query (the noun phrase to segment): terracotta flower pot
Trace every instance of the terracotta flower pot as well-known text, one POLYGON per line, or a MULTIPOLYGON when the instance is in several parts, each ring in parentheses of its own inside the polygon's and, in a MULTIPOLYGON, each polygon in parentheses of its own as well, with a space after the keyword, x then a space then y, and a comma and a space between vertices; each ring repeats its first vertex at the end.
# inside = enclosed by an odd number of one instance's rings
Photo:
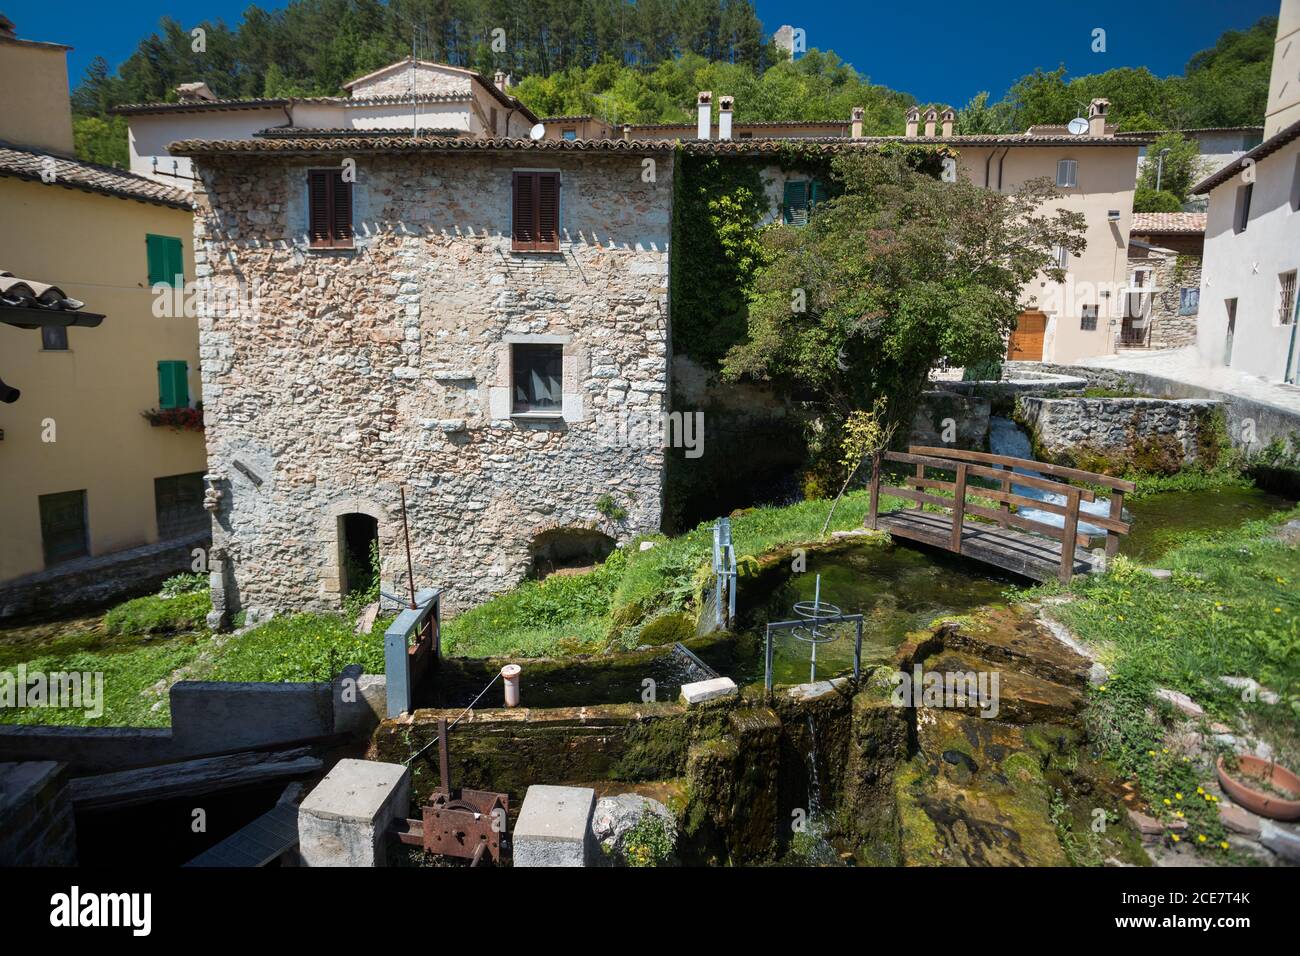
POLYGON ((1300 777, 1283 766, 1263 760, 1253 755, 1238 755, 1239 769, 1237 777, 1230 776, 1225 768, 1222 756, 1218 759, 1216 767, 1220 785, 1235 803, 1260 816, 1272 819, 1287 821, 1300 819, 1300 798, 1288 800, 1267 792, 1253 788, 1248 784, 1253 780, 1267 780, 1273 787, 1300 795, 1300 777))

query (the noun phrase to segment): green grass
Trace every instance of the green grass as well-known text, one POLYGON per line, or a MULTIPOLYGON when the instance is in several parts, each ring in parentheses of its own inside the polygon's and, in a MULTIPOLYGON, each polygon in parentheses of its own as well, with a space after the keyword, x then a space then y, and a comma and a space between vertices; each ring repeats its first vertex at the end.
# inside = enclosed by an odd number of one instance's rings
POLYGON ((330 679, 346 665, 360 663, 366 673, 384 673, 383 633, 391 619, 377 621, 371 634, 354 634, 354 623, 340 614, 299 614, 276 618, 228 641, 203 678, 211 680, 240 681, 322 681, 330 679))
MULTIPOLYGON (((529 581, 448 622, 444 627, 444 645, 448 653, 461 656, 542 656, 601 650, 610 644, 625 646, 637 642, 640 625, 662 611, 690 608, 707 577, 712 547, 712 522, 707 522, 678 537, 645 536, 616 551, 599 568, 582 575, 548 577, 542 581, 529 581), (641 541, 653 541, 654 547, 645 551, 638 550, 641 541)), ((784 545, 817 540, 831 504, 829 500, 812 500, 787 506, 745 510, 732 519, 733 540, 738 556, 755 556, 784 545)), ((830 530, 844 530, 861 526, 870 501, 866 490, 847 493, 837 506, 830 530)), ((882 511, 902 502, 882 497, 882 511)))
POLYGON ((205 590, 181 593, 172 597, 153 595, 131 600, 115 607, 106 614, 104 622, 106 631, 111 634, 122 635, 170 633, 205 629, 205 619, 211 608, 210 594, 205 590))
MULTIPOLYGON (((1219 854, 1224 836, 1214 803, 1196 789, 1213 772, 1165 745, 1174 712, 1152 696, 1158 686, 1185 692, 1205 708, 1208 719, 1231 723, 1242 718, 1293 763, 1300 742, 1300 551, 1267 537, 1280 522, 1300 515, 1300 508, 1224 533, 1190 536, 1161 560, 1174 573, 1170 581, 1159 581, 1121 557, 1105 575, 1076 580, 1071 589, 1078 599, 1054 608, 1052 613, 1083 640, 1097 647, 1111 675, 1106 684, 1091 691, 1087 714, 1090 736, 1123 775, 1136 781, 1157 818, 1187 821, 1184 841, 1219 854), (1224 675, 1252 677, 1284 698, 1278 706, 1242 701, 1241 694, 1218 681, 1224 675)), ((1047 586, 1028 593, 1044 594, 1060 588, 1047 586)))

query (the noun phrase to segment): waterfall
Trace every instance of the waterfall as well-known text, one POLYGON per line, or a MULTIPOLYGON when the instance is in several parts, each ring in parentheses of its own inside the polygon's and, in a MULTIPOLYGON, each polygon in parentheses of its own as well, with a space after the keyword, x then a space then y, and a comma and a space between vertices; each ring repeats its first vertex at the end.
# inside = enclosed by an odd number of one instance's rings
MULTIPOLYGON (((994 454, 1020 458, 1032 458, 1032 450, 1028 436, 1019 425, 1010 419, 994 416, 990 420, 989 449, 994 454)), ((1105 517, 1110 514, 1110 498, 1097 497, 1093 502, 1081 502, 1079 507, 1081 518, 1078 527, 1079 533, 1097 537, 1107 533, 1104 529, 1086 522, 1081 516, 1090 514, 1105 517)), ((1065 504, 1065 495, 1013 483, 1012 490, 1017 495, 1054 504, 1065 504)), ((1017 513, 1030 520, 1055 527, 1064 527, 1064 516, 1040 509, 1020 506, 1017 513)), ((1027 469, 1015 469, 1018 474, 1031 474, 1027 469)))
POLYGON ((814 719, 811 713, 807 716, 807 722, 809 733, 809 747, 808 760, 809 774, 808 778, 809 804, 808 810, 810 827, 818 826, 822 814, 821 795, 818 770, 817 734, 814 719))

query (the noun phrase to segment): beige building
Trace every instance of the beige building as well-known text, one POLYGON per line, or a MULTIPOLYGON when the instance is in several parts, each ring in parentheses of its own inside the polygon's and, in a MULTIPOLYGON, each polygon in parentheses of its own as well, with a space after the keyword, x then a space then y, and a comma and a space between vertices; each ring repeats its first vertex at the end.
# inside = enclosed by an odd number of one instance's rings
POLYGON ((4 137, 0 155, 0 272, 48 283, 106 317, 98 328, 24 329, 0 324, 0 374, 21 395, 0 407, 0 617, 105 597, 191 565, 190 549, 206 540, 210 521, 202 508, 203 438, 198 432, 152 426, 141 413, 160 410, 177 423, 195 419, 199 393, 197 324, 192 317, 164 315, 150 286, 193 279, 192 215, 186 194, 123 171, 82 162, 71 156, 72 132, 65 63, 66 47, 0 36, 0 119, 4 137))

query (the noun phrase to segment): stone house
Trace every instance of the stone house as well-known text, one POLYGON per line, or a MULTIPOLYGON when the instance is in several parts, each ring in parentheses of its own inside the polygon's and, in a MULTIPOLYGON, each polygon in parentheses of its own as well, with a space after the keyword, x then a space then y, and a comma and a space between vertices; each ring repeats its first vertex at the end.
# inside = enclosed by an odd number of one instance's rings
POLYGON ((1120 349, 1144 348, 1163 349, 1191 346, 1196 343, 1196 320, 1199 313, 1201 264, 1203 251, 1206 215, 1202 213, 1135 213, 1131 230, 1128 252, 1129 282, 1120 337, 1120 349))
POLYGON ((256 306, 245 315, 205 314, 200 322, 214 539, 213 568, 217 611, 336 607, 377 538, 384 590, 407 590, 401 498, 404 488, 416 585, 446 588, 448 609, 466 608, 517 582, 535 560, 611 545, 659 528, 664 451, 634 428, 664 411, 669 351, 666 294, 673 152, 671 144, 640 144, 326 137, 175 143, 172 152, 196 160, 196 269, 204 281, 245 283, 256 306), (342 178, 345 160, 354 165, 355 182, 342 178))

